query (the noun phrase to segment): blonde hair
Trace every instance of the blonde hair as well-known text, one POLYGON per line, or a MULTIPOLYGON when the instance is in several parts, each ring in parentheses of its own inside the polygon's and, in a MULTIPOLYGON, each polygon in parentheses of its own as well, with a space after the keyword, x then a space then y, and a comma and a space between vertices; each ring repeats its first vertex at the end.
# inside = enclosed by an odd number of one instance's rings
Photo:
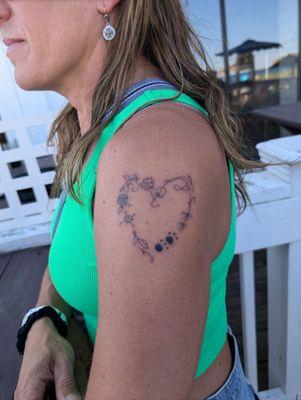
POLYGON ((208 119, 224 149, 226 156, 233 164, 236 176, 235 183, 236 190, 240 192, 244 203, 244 210, 250 200, 243 179, 243 174, 271 164, 247 159, 242 155, 252 152, 247 140, 243 133, 242 125, 238 116, 230 106, 228 98, 222 86, 208 62, 203 45, 185 16, 180 0, 128 0, 120 2, 120 11, 116 24, 116 37, 108 43, 106 58, 101 75, 95 87, 92 98, 92 106, 91 125, 84 135, 80 135, 80 127, 76 109, 69 102, 63 109, 52 124, 46 145, 53 145, 57 133, 56 173, 50 196, 58 197, 62 189, 62 184, 65 177, 68 190, 72 197, 82 205, 82 200, 74 191, 73 184, 79 180, 85 158, 91 146, 107 124, 112 120, 119 109, 126 83, 132 78, 137 57, 141 54, 145 56, 149 62, 159 68, 165 78, 179 89, 179 93, 184 92, 203 105, 209 114, 208 119), (105 113, 112 105, 113 109, 110 116, 105 122, 101 121, 105 113))

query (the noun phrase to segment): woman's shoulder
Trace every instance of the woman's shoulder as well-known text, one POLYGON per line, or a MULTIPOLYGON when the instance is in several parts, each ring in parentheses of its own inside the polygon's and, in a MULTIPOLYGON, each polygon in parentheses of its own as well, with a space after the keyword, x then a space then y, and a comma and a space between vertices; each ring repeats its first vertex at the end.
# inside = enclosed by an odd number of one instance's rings
MULTIPOLYGON (((206 242, 215 243, 219 234, 218 218, 224 210, 224 199, 223 195, 227 174, 222 153, 219 149, 217 138, 208 121, 201 113, 182 105, 169 102, 161 102, 143 110, 132 117, 116 132, 104 149, 98 165, 95 201, 96 206, 95 213, 96 219, 104 223, 111 224, 115 217, 111 205, 117 202, 121 208, 126 205, 120 204, 121 198, 116 200, 117 193, 122 193, 130 198, 129 205, 134 214, 147 221, 146 226, 152 237, 158 237, 161 231, 177 222, 175 218, 179 213, 185 219, 191 211, 193 216, 189 222, 190 228, 194 234, 195 246, 200 237, 206 237, 206 242), (143 200, 143 195, 132 198, 131 191, 140 193, 139 186, 151 193, 152 207, 156 208, 162 204, 160 210, 145 207, 143 200), (147 225, 158 213, 160 217, 154 226, 147 225), (212 227, 208 233, 208 226, 212 227), (184 211, 187 206, 188 212, 184 211), (159 211, 163 212, 162 216, 159 211)), ((216 254, 216 249, 209 247, 210 257, 216 254)))
POLYGON ((196 160, 209 156, 214 163, 214 153, 218 153, 220 150, 218 139, 212 127, 204 113, 193 107, 179 102, 169 101, 160 101, 134 113, 114 135, 103 151, 109 153, 112 148, 121 148, 128 153, 132 151, 137 152, 142 150, 145 156, 148 150, 152 151, 156 150, 155 158, 161 155, 170 156, 173 154, 179 162, 178 156, 181 154, 183 159, 188 153, 191 161, 195 155, 196 160))

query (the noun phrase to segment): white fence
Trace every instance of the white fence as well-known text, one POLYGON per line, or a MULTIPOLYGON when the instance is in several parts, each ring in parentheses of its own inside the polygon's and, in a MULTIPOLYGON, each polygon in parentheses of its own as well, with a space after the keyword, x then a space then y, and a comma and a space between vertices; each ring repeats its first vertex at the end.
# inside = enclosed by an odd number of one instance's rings
MULTIPOLYGON (((257 390, 257 356, 254 278, 254 250, 267 248, 268 310, 268 348, 269 390, 261 392, 261 397, 265 399, 301 400, 301 159, 301 135, 262 142, 257 147, 263 161, 286 161, 286 166, 268 168, 263 172, 249 173, 246 178, 249 192, 253 207, 248 206, 246 210, 237 220, 237 235, 236 254, 239 254, 240 269, 245 372, 251 383, 257 390)), ((45 140, 50 124, 63 101, 58 95, 46 92, 27 92, 20 90, 14 81, 12 69, 0 49, 0 253, 30 247, 50 244, 49 222, 55 205, 48 197, 49 191, 54 175, 53 149, 46 149, 45 140)))
POLYGON ((254 250, 267 248, 268 326, 268 373, 269 389, 259 393, 263 399, 277 399, 296 400, 301 399, 301 135, 297 135, 263 142, 257 145, 260 157, 264 161, 272 162, 285 161, 286 165, 268 167, 265 171, 247 174, 248 189, 253 205, 246 210, 237 220, 237 242, 236 253, 239 254, 240 270, 244 352, 245 372, 250 381, 256 389, 258 388, 257 375, 257 356, 254 278, 254 250))
POLYGON ((51 147, 47 148, 45 142, 51 123, 61 107, 65 104, 66 99, 54 92, 40 91, 24 91, 16 84, 14 74, 15 70, 5 54, 5 46, 0 42, 0 252, 29 247, 33 244, 42 245, 49 242, 49 222, 56 200, 50 200, 49 195, 54 176, 55 163, 53 155, 55 149, 51 147))

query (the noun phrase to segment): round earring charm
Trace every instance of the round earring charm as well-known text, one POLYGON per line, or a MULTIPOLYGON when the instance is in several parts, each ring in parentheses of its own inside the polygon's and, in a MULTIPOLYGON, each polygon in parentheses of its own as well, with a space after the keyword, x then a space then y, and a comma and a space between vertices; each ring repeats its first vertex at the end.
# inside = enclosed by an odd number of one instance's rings
POLYGON ((115 36, 116 33, 114 28, 109 22, 109 15, 105 13, 104 16, 104 17, 106 20, 106 25, 103 30, 103 35, 104 39, 108 41, 112 40, 115 36))

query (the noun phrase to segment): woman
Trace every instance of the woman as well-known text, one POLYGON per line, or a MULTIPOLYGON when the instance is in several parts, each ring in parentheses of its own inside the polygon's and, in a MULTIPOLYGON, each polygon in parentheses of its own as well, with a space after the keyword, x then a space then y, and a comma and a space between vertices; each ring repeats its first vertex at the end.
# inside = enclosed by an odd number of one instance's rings
MULTIPOLYGON (((180 0, 112 0, 20 2, 0 0, 1 33, 4 39, 13 37, 24 40, 7 55, 15 67, 15 80, 24 90, 53 90, 68 98, 68 103, 53 123, 48 142, 52 144, 57 136, 57 167, 52 195, 60 197, 51 225, 53 240, 37 306, 51 305, 51 309, 71 326, 73 311, 82 312, 89 339, 93 345, 93 357, 89 376, 86 375, 85 362, 76 363, 78 353, 87 354, 89 348, 79 349, 82 340, 73 342, 61 334, 52 314, 39 315, 28 332, 15 399, 42 399, 47 383, 53 381, 57 399, 148 400, 254 399, 258 397, 243 372, 236 340, 227 321, 225 301, 226 279, 235 246, 235 205, 234 170, 238 179, 236 186, 246 205, 247 197, 241 171, 264 167, 264 163, 247 160, 242 154, 244 147, 241 128, 214 73, 209 66, 201 43, 184 16, 180 0)), ((77 338, 85 334, 78 329, 77 338)))

